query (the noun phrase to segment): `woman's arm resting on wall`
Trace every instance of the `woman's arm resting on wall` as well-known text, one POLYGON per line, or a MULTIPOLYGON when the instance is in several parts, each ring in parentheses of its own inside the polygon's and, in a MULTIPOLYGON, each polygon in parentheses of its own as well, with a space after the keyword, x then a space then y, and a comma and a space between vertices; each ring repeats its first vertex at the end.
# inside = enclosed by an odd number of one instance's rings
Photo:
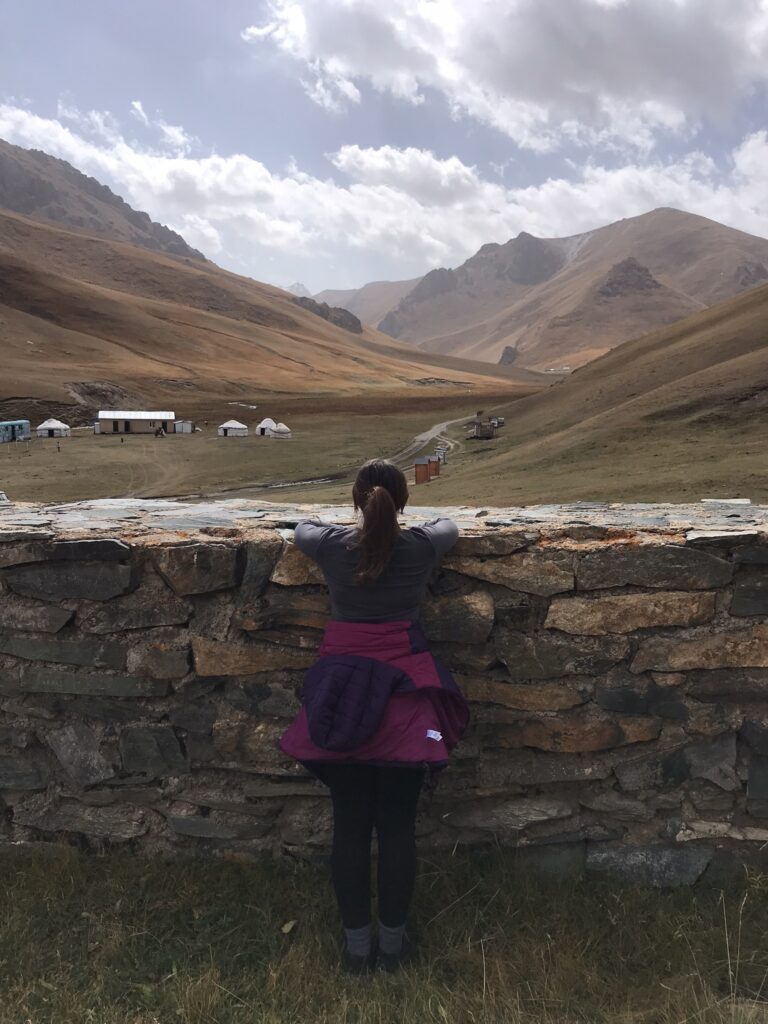
POLYGON ((447 517, 440 517, 428 523, 422 528, 429 538, 439 558, 444 556, 457 542, 459 535, 458 525, 451 519, 447 517))

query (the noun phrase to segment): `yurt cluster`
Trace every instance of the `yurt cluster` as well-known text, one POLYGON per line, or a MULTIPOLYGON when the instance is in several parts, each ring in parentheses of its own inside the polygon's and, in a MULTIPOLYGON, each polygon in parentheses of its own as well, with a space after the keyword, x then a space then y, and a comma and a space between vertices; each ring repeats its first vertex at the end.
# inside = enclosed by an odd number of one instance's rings
MULTIPOLYGON (((255 437, 263 437, 279 439, 291 439, 293 433, 284 422, 276 422, 270 418, 264 418, 255 428, 254 433, 255 437)), ((249 427, 233 418, 218 427, 218 435, 226 437, 232 436, 243 437, 249 436, 249 427)))
MULTIPOLYGON (((109 435, 153 434, 158 437, 170 434, 189 434, 201 431, 190 419, 177 419, 175 412, 168 410, 100 410, 93 424, 94 434, 109 435)), ((30 419, 0 421, 0 443, 31 440, 34 435, 30 419)), ((284 423, 266 417, 254 428, 254 437, 285 440, 292 438, 292 430, 284 423)), ((55 418, 48 418, 34 428, 37 438, 62 438, 71 436, 71 429, 69 425, 55 418)), ((249 426, 235 419, 231 419, 217 426, 218 437, 249 437, 249 426)))
MULTIPOLYGON (((97 433, 154 433, 159 434, 200 432, 200 428, 191 420, 177 419, 173 411, 123 411, 101 410, 98 415, 98 421, 95 427, 97 433)), ((268 418, 263 420, 255 429, 255 436, 288 439, 292 437, 291 430, 285 425, 268 418)), ((230 419, 219 425, 217 431, 219 437, 249 437, 249 426, 235 419, 230 419)))

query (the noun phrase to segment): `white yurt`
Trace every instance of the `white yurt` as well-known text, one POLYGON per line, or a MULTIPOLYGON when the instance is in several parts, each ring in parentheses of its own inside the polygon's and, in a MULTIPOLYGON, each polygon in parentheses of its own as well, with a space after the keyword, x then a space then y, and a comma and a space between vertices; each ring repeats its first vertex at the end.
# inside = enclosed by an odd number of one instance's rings
POLYGON ((272 436, 272 432, 276 429, 277 423, 269 417, 262 420, 256 427, 256 436, 272 436))
POLYGON ((68 437, 71 436, 71 431, 69 426, 59 420, 53 418, 49 418, 40 424, 36 429, 38 438, 68 437))
POLYGON ((218 435, 226 437, 244 437, 248 436, 248 427, 244 424, 236 420, 232 419, 218 426, 218 435))
POLYGON ((281 422, 276 425, 272 434, 273 437, 283 439, 289 439, 292 437, 292 433, 289 427, 282 422, 281 422))

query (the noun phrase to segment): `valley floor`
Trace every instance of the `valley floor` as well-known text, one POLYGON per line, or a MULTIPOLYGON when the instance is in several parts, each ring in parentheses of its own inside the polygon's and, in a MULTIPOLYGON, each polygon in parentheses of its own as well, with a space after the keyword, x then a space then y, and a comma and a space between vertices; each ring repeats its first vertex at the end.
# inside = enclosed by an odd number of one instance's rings
MULTIPOLYGON (((455 423, 446 433, 459 445, 439 477, 416 491, 411 499, 418 504, 441 505, 461 504, 505 506, 582 501, 693 503, 705 497, 747 497, 755 503, 768 503, 768 486, 763 423, 754 415, 737 424, 696 419, 653 423, 629 436, 622 432, 590 432, 520 437, 515 430, 515 403, 495 405, 493 411, 506 416, 506 425, 492 441, 465 441, 466 429, 455 423)), ((326 484, 291 488, 271 493, 272 500, 340 502, 346 500, 348 484, 332 482, 326 484)))
MULTIPOLYGON (((372 402, 354 407, 330 407, 319 413, 302 403, 279 413, 292 427, 293 438, 285 441, 251 436, 244 438, 219 438, 216 429, 224 414, 196 420, 202 433, 171 435, 159 440, 150 435, 117 436, 92 434, 89 430, 77 431, 69 439, 34 439, 28 443, 0 445, 0 489, 16 501, 73 501, 99 497, 256 496, 290 481, 335 477, 349 479, 357 466, 370 457, 391 456, 405 449, 414 450, 413 439, 439 422, 473 415, 473 399, 444 400, 442 404, 388 401, 383 407, 372 402)), ((251 427, 262 418, 262 413, 234 406, 225 415, 248 423, 251 427)), ((349 486, 343 485, 346 501, 349 486)), ((412 454, 402 464, 412 463, 412 454)))
POLYGON ((718 889, 643 890, 592 880, 544 881, 520 872, 510 852, 460 853, 451 857, 423 856, 413 915, 420 941, 417 961, 400 975, 350 979, 338 971, 336 912, 325 868, 290 859, 150 861, 122 853, 90 858, 67 848, 43 846, 31 851, 0 851, 0 1024, 449 1024, 764 1024, 768 1018, 768 877, 758 876, 718 889))
POLYGON ((218 438, 215 427, 226 415, 254 425, 263 413, 232 405, 225 410, 202 411, 197 421, 203 433, 156 438, 149 436, 97 436, 85 431, 58 443, 49 439, 16 445, 0 445, 0 489, 17 501, 73 501, 101 497, 245 497, 254 499, 347 503, 356 468, 369 457, 395 457, 408 476, 414 504, 437 505, 463 504, 501 506, 582 501, 688 502, 707 497, 746 497, 757 503, 768 502, 762 417, 753 412, 736 425, 704 416, 667 423, 654 421, 631 435, 609 429, 520 434, 516 430, 516 402, 504 396, 484 396, 483 408, 506 416, 506 425, 492 441, 466 440, 466 424, 478 403, 471 397, 435 400, 330 400, 318 405, 307 400, 279 405, 279 413, 294 429, 291 441, 245 438, 218 438), (413 458, 433 452, 438 439, 450 444, 449 458, 440 478, 418 488, 413 486, 413 458))

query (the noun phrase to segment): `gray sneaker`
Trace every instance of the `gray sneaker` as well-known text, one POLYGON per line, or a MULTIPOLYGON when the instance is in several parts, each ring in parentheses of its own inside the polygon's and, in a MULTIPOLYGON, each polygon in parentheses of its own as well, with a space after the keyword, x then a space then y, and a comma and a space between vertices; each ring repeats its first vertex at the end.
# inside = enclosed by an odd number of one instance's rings
POLYGON ((342 969, 346 974, 355 975, 363 975, 370 974, 374 967, 376 960, 376 953, 375 946, 372 948, 371 953, 366 956, 351 953, 347 947, 346 940, 342 932, 341 944, 342 946, 341 957, 342 969))
POLYGON ((376 962, 377 967, 381 970, 387 973, 395 973, 403 966, 407 965, 414 959, 415 949, 414 944, 406 932, 403 936, 401 951, 397 954, 387 954, 379 950, 376 962))

